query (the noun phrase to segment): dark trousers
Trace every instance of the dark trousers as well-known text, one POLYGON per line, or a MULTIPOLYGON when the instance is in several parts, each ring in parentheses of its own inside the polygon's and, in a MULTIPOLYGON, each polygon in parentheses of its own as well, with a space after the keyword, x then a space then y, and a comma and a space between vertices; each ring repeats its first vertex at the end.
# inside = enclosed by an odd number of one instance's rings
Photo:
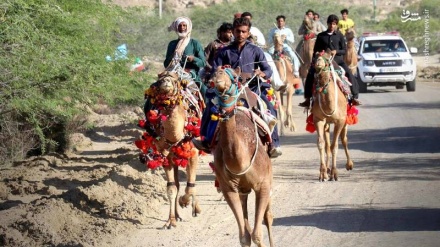
MULTIPOLYGON (((359 94, 359 86, 356 78, 351 72, 351 71, 345 63, 346 62, 337 63, 333 60, 333 65, 336 70, 340 67, 344 68, 345 74, 345 75, 349 80, 351 82, 352 86, 350 87, 353 98, 357 99, 359 94)), ((304 96, 306 98, 311 98, 313 93, 313 88, 315 69, 313 66, 311 66, 307 75, 305 83, 304 96)))

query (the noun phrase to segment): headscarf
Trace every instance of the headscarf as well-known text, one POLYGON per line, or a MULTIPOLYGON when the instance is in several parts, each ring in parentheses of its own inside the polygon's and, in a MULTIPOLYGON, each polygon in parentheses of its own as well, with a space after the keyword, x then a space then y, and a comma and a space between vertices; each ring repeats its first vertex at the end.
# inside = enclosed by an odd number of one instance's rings
POLYGON ((178 17, 175 21, 171 23, 171 24, 168 28, 169 31, 175 31, 177 34, 179 39, 175 52, 180 57, 181 57, 184 51, 190 40, 190 36, 192 29, 192 24, 191 20, 187 17, 178 17), (183 22, 187 24, 187 28, 186 32, 182 33, 179 33, 178 28, 179 24, 183 22))

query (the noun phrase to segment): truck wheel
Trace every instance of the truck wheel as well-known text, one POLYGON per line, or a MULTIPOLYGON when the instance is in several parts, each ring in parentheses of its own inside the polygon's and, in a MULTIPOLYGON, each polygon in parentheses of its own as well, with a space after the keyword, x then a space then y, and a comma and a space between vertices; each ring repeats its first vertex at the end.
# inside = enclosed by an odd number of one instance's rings
POLYGON ((416 81, 415 79, 412 81, 406 82, 406 88, 408 92, 412 92, 416 91, 416 81))

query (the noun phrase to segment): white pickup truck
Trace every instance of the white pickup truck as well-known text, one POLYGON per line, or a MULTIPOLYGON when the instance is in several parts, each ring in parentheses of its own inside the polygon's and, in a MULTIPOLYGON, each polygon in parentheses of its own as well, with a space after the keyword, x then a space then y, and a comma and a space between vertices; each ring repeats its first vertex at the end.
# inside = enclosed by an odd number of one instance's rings
POLYGON ((361 93, 367 91, 367 86, 394 86, 398 89, 403 89, 405 85, 407 91, 415 91, 416 87, 416 64, 410 53, 417 53, 417 49, 412 47, 409 49, 402 37, 401 37, 395 32, 394 32, 383 35, 369 33, 365 34, 360 38, 360 44, 358 52, 359 62, 358 64, 357 77, 361 93))

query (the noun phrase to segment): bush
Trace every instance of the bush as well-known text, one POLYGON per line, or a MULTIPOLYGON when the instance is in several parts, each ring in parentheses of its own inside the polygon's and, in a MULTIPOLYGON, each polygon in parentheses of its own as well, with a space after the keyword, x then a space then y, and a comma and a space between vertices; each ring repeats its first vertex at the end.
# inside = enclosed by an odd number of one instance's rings
MULTIPOLYGON (((99 100, 111 105, 126 104, 141 104, 143 91, 149 79, 145 76, 129 76, 127 65, 135 59, 132 55, 126 60, 107 62, 104 57, 108 54, 112 56, 117 45, 123 43, 132 43, 134 34, 120 30, 124 23, 133 22, 131 13, 140 12, 136 9, 124 10, 115 6, 104 5, 100 1, 42 0, 6 0, 0 7, 3 17, 0 21, 7 28, 2 29, 0 37, 0 81, 1 87, 0 104, 0 139, 7 140, 16 137, 20 140, 24 130, 21 126, 26 126, 26 139, 36 142, 22 149, 34 147, 42 154, 50 150, 61 151, 66 147, 66 126, 77 116, 85 112, 85 107, 92 105, 99 100)), ((12 146, 1 154, 13 153, 16 148, 12 146)), ((21 150, 22 155, 27 151, 21 150)))

